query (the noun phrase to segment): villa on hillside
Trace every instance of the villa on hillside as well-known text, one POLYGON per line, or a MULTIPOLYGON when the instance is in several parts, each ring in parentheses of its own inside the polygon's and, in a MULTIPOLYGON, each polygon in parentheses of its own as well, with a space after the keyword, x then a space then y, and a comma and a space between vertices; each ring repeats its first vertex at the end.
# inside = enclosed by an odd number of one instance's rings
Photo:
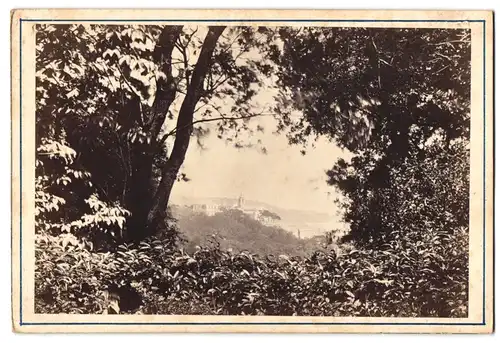
POLYGON ((278 220, 280 220, 279 216, 263 208, 250 208, 245 206, 245 202, 244 198, 241 194, 240 196, 235 204, 223 204, 223 205, 212 203, 193 204, 190 207, 193 211, 203 213, 209 216, 213 216, 218 213, 230 209, 236 209, 241 211, 249 216, 265 225, 271 226, 276 225, 278 220))
POLYGON ((209 216, 212 216, 219 212, 220 212, 224 209, 219 206, 220 205, 214 204, 195 204, 190 206, 192 210, 196 212, 200 212, 204 213, 209 216))

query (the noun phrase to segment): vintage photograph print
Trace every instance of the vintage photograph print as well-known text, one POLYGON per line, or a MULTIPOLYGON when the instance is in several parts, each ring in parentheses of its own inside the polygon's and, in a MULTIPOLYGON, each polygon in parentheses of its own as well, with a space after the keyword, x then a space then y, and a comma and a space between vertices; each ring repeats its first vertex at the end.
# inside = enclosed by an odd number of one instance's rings
POLYGON ((13 99, 13 323, 15 331, 34 332, 115 331, 338 332, 492 332, 493 180, 492 13, 480 12, 242 11, 20 10, 12 13, 13 99))

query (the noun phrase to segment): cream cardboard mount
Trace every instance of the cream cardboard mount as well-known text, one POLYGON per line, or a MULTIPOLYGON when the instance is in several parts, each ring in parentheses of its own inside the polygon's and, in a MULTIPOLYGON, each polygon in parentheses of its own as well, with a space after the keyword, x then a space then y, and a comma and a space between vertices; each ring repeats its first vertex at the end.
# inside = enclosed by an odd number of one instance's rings
MULTIPOLYGON (((16 332, 240 332, 382 333, 492 333, 493 327, 493 13, 486 11, 372 11, 299 10, 131 10, 26 9, 11 11, 12 97, 12 193, 13 211, 12 234, 13 264, 12 281, 13 327, 16 332), (461 86, 470 97, 457 105, 465 112, 470 138, 467 148, 470 153, 468 227, 468 282, 462 316, 393 316, 368 315, 358 316, 339 316, 333 311, 306 316, 300 310, 292 315, 267 315, 263 314, 225 315, 231 310, 213 311, 210 296, 216 288, 202 294, 201 301, 208 309, 204 315, 182 314, 143 314, 140 310, 128 312, 123 309, 123 299, 110 290, 95 289, 95 295, 102 295, 105 307, 87 314, 76 306, 56 307, 53 302, 72 301, 71 290, 53 279, 40 280, 40 258, 52 243, 49 236, 63 241, 59 256, 51 255, 55 276, 57 269, 72 270, 78 262, 67 257, 80 244, 69 220, 59 227, 59 234, 51 236, 40 227, 49 227, 49 217, 40 214, 40 194, 49 194, 49 190, 37 187, 51 177, 40 165, 49 154, 52 162, 63 156, 73 159, 85 153, 65 146, 71 138, 57 141, 58 135, 39 122, 47 120, 64 131, 55 122, 69 113, 90 120, 99 115, 94 90, 113 89, 124 96, 136 94, 144 119, 166 117, 157 107, 156 97, 167 92, 161 86, 181 87, 171 108, 177 129, 160 122, 161 134, 173 134, 160 142, 171 149, 168 139, 175 139, 174 148, 193 124, 209 124, 216 112, 183 116, 190 100, 203 98, 198 92, 214 85, 205 66, 220 67, 222 62, 211 64, 210 59, 225 48, 230 60, 235 58, 234 49, 219 42, 233 35, 235 44, 241 48, 247 36, 238 41, 238 32, 262 32, 269 28, 282 27, 300 36, 311 27, 324 34, 316 40, 322 44, 329 29, 353 39, 338 40, 339 63, 347 63, 348 57, 364 56, 358 51, 345 52, 363 40, 379 54, 373 84, 368 80, 364 86, 377 92, 384 88, 384 80, 392 76, 385 66, 396 64, 400 56, 388 61, 380 51, 386 48, 369 33, 377 29, 388 35, 397 31, 404 41, 406 35, 440 29, 452 38, 430 43, 433 47, 428 53, 438 60, 427 60, 431 69, 435 62, 443 64, 442 78, 450 77, 446 70, 467 70, 461 86), (101 51, 95 38, 107 29, 110 48, 101 52, 102 56, 88 61, 74 56, 101 51), (40 287, 46 281, 62 292, 45 299, 40 287), (94 86, 92 92, 82 88, 81 79, 100 73, 94 86), (112 41, 119 24, 121 32, 128 29, 129 41, 112 41), (148 69, 154 77, 146 80, 133 71, 139 67, 148 69), (165 50, 171 37, 170 57, 163 51, 163 59, 153 56, 158 47, 165 50), (72 30, 74 39, 63 40, 65 31, 72 30), (464 34, 458 43, 454 41, 458 30, 464 34), (76 101, 86 104, 76 109, 76 101), (186 127, 178 123, 188 118, 186 127), (161 36, 161 32, 171 33, 169 37, 161 36), (52 53, 45 48, 52 43, 52 53), (71 59, 74 67, 66 66, 71 59), (454 51, 446 56, 442 51, 454 51), (180 60, 182 68, 173 62, 180 60)), ((255 89, 257 98, 272 101, 281 89, 285 95, 295 92, 290 98, 298 117, 305 116, 315 104, 313 94, 307 92, 308 82, 314 83, 314 77, 323 77, 328 81, 316 91, 322 93, 332 79, 308 73, 316 67, 311 64, 308 69, 300 64, 304 79, 294 84, 281 83, 270 77, 255 89)), ((263 225, 270 225, 270 219, 257 209, 247 209, 241 201, 229 205, 218 203, 184 206, 192 211, 199 210, 209 217, 221 214, 224 206, 241 211, 263 225)), ((127 144, 150 144, 161 136, 141 136, 138 130, 126 132, 127 144)), ((359 108, 349 113, 362 116, 360 109, 380 105, 381 97, 361 98, 359 108)), ((410 50, 403 55, 410 60, 399 72, 409 71, 413 63, 422 63, 420 51, 410 50)), ((278 53, 298 42, 281 37, 266 43, 276 45, 278 53)), ((243 52, 258 62, 268 57, 255 49, 243 52)), ((229 88, 244 84, 242 68, 237 73, 229 88)), ((234 155, 219 154, 217 164, 231 164, 234 155)), ((358 292, 352 289, 352 306, 365 306, 366 299, 355 299, 358 292)), ((306 46, 297 47, 296 57, 313 56, 306 46)), ((59 179, 56 185, 65 186, 83 174, 77 172, 68 180, 59 179)), ((279 188, 268 190, 256 183, 252 188, 267 196, 279 188)), ((308 196, 298 189, 282 198, 299 198, 308 196)), ((218 118, 222 122, 245 122, 243 113, 240 118, 218 118)), ((341 104, 333 103, 324 111, 342 112, 341 104)), ((347 72, 355 74, 364 67, 357 61, 347 72)), ((273 158, 272 168, 293 169, 273 158)), ((423 102, 419 89, 424 81, 415 81, 416 98, 423 102)), ((56 213, 66 204, 53 199, 55 206, 51 210, 56 213)), ((432 101, 443 94, 436 92, 426 100, 432 101)), ((213 107, 223 111, 225 105, 215 102, 213 107)), ((234 93, 223 101, 234 101, 238 95, 234 93)), ((261 164, 251 168, 256 178, 261 164)), ((123 127, 113 126, 113 132, 119 134, 123 127)), ((320 161, 323 156, 314 153, 311 158, 320 161)), ((70 195, 64 192, 57 195, 67 200, 70 195)), ((240 291, 229 287, 224 294, 240 291)), ((269 155, 276 143, 270 140, 269 155)), ((324 57, 331 60, 333 52, 327 52, 324 57)), ((234 174, 244 178, 245 170, 234 174)), ((93 254, 105 254, 94 247, 93 254)), ((251 85, 237 90, 245 93, 251 85)))

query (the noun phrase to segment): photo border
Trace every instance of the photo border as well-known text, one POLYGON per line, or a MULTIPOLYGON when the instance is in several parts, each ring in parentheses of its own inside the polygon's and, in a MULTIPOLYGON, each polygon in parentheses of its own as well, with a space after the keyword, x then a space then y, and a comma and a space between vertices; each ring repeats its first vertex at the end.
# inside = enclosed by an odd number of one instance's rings
MULTIPOLYGON (((135 19, 37 19, 33 18, 25 19, 19 17, 19 24, 19 130, 19 205, 19 323, 14 323, 21 327, 26 326, 131 326, 230 326, 237 325, 260 326, 264 325, 281 326, 303 325, 318 326, 351 326, 355 325, 366 326, 484 326, 493 324, 487 323, 486 304, 486 291, 487 273, 486 268, 487 262, 486 258, 487 252, 486 238, 487 202, 486 186, 487 180, 487 144, 486 140, 487 130, 487 84, 486 79, 487 63, 486 58, 488 45, 486 40, 487 24, 487 19, 404 19, 260 19, 135 19), (174 23, 178 22, 195 23, 220 22, 271 22, 344 23, 348 22, 359 23, 365 22, 374 23, 464 23, 482 23, 483 37, 482 36, 483 99, 482 103, 483 109, 483 145, 482 149, 483 167, 482 173, 483 177, 482 205, 483 217, 483 250, 482 254, 483 278, 482 320, 478 322, 396 322, 392 323, 386 322, 290 322, 155 322, 29 322, 23 321, 23 295, 22 291, 23 279, 23 257, 22 214, 23 188, 22 181, 23 153, 23 138, 22 125, 23 105, 22 92, 23 88, 22 75, 23 68, 22 63, 22 46, 23 22, 55 23, 60 22, 72 23, 87 22, 103 23, 110 22, 118 23, 123 22, 139 23, 156 22, 163 22, 174 23)), ((495 140, 494 128, 491 137, 493 144, 495 140)), ((494 268, 491 278, 494 284, 494 268)), ((493 211, 493 226, 496 220, 493 211)), ((493 288, 492 299, 494 300, 495 293, 493 288)), ((495 47, 491 45, 493 52, 495 47)), ((494 246, 490 249, 494 251, 494 246)), ((492 185, 494 188, 494 179, 492 185)), ((490 25, 494 24, 490 21, 490 25)))

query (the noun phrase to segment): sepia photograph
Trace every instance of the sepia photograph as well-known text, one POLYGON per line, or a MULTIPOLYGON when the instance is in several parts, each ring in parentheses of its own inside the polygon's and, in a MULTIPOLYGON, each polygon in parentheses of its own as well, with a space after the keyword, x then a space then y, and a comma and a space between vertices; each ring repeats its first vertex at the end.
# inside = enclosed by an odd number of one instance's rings
POLYGON ((70 17, 21 20, 17 30, 18 44, 31 44, 19 53, 20 95, 19 120, 19 224, 13 226, 13 246, 19 247, 19 293, 13 294, 22 327, 23 309, 29 308, 35 324, 59 318, 66 322, 109 323, 123 317, 138 325, 152 318, 199 318, 203 323, 229 317, 264 325, 269 317, 276 326, 282 320, 314 324, 316 319, 328 330, 326 318, 390 323, 391 318, 409 326, 414 318, 422 323, 458 324, 478 317, 486 331, 492 327, 486 302, 491 247, 484 242, 492 229, 491 188, 490 134, 492 115, 486 108, 486 38, 487 12, 477 12, 485 18, 473 21, 464 16, 446 23, 375 25, 353 20, 353 24, 334 22, 223 20, 145 20, 76 20, 76 9, 70 17), (26 112, 22 101, 31 102, 26 112))

